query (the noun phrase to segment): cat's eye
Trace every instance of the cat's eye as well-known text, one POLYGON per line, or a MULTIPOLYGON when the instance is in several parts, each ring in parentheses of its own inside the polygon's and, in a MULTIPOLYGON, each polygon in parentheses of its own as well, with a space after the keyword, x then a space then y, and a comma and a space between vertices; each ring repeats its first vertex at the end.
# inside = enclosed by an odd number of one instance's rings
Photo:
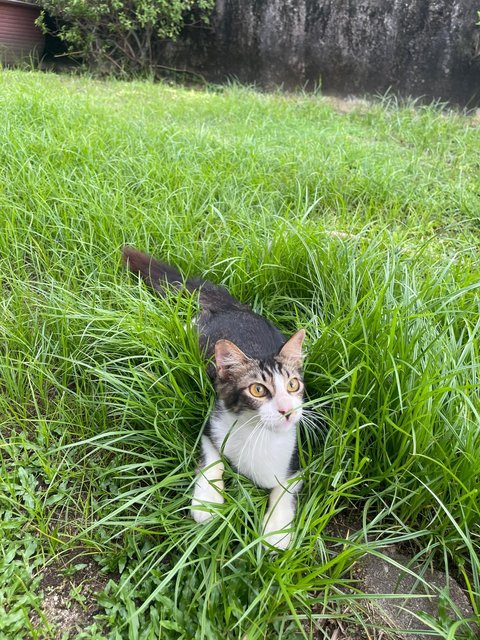
POLYGON ((259 398, 263 397, 267 394, 267 390, 265 386, 261 384, 257 383, 256 383, 249 385, 249 391, 251 395, 257 398, 259 398))
POLYGON ((288 392, 293 393, 297 392, 300 388, 300 383, 299 379, 294 377, 295 378, 290 379, 287 385, 287 388, 288 392))

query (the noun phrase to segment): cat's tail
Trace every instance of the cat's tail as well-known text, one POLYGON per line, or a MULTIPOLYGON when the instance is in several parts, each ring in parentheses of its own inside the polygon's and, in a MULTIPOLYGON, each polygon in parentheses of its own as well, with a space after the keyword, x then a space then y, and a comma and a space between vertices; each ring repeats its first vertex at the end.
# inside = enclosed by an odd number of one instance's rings
POLYGON ((123 261, 132 272, 140 275, 149 287, 161 294, 165 292, 166 285, 181 289, 183 287, 190 292, 200 291, 199 301, 203 309, 213 311, 228 307, 244 307, 237 300, 230 295, 226 289, 201 278, 193 278, 185 279, 177 269, 150 256, 137 250, 133 247, 126 245, 122 251, 123 261))
POLYGON ((140 275, 148 286, 163 294, 167 285, 179 288, 183 286, 188 290, 192 292, 200 287, 205 281, 195 278, 196 279, 185 280, 180 273, 173 267, 165 263, 161 262, 149 255, 141 252, 133 247, 127 245, 122 248, 122 254, 123 260, 129 270, 140 275))

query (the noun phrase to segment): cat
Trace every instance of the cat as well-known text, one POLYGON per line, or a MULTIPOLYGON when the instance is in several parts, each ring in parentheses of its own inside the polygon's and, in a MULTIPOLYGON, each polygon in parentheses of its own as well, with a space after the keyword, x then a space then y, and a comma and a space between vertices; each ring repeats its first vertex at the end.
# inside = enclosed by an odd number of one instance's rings
POLYGON ((214 364, 207 369, 214 381, 217 397, 215 407, 201 437, 202 456, 196 479, 191 508, 192 516, 197 523, 204 523, 213 515, 208 505, 224 503, 223 458, 228 460, 239 473, 245 475, 258 486, 270 490, 269 504, 263 523, 264 542, 277 549, 287 549, 291 540, 291 528, 295 513, 296 495, 301 487, 299 472, 297 441, 297 427, 301 419, 304 388, 302 375, 304 330, 300 330, 288 339, 269 321, 233 297, 225 288, 200 278, 184 279, 176 269, 126 245, 123 249, 123 260, 131 271, 140 275, 149 286, 161 294, 170 286, 198 293, 200 312, 197 322, 200 347, 207 361, 212 359, 214 364))

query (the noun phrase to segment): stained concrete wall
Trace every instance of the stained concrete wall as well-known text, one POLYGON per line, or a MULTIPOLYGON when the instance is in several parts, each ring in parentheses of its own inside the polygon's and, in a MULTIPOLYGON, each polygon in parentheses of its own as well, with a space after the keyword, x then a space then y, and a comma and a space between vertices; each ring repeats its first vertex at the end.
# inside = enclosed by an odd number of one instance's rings
POLYGON ((180 41, 167 47, 165 61, 170 65, 200 72, 209 80, 221 81, 228 77, 236 77, 243 82, 254 82, 267 88, 282 85, 287 88, 320 86, 325 93, 345 94, 383 93, 390 89, 401 95, 423 96, 427 99, 437 98, 471 106, 480 105, 480 29, 477 25, 480 0, 466 0, 217 0, 210 27, 187 27, 180 41))

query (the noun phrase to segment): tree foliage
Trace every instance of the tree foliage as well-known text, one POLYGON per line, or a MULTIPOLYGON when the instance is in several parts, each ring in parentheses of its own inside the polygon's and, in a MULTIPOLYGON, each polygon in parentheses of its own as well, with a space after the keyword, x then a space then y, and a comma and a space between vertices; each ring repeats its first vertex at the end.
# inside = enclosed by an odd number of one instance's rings
POLYGON ((155 73, 161 54, 161 44, 167 40, 176 38, 186 21, 205 24, 216 0, 38 0, 38 4, 43 8, 39 23, 44 31, 57 34, 66 44, 69 52, 94 65, 97 70, 121 73, 155 73), (55 27, 50 26, 52 17, 55 27))

